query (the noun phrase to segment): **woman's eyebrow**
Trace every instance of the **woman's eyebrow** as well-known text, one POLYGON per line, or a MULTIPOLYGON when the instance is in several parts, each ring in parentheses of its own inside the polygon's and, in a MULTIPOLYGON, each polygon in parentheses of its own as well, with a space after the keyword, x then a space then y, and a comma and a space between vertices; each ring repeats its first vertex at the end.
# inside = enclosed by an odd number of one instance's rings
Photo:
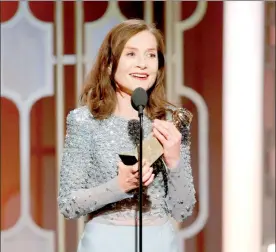
MULTIPOLYGON (((126 46, 128 47, 123 48, 125 49, 138 50, 138 48, 132 47, 126 46)), ((147 48, 148 51, 155 51, 158 49, 154 48, 147 48)))

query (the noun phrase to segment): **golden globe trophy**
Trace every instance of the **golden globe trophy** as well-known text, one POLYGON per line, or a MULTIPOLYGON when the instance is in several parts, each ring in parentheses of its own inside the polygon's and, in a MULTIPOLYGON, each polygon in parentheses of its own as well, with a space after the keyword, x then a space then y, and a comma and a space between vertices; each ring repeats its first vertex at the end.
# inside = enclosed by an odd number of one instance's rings
MULTIPOLYGON (((163 148, 161 144, 153 135, 153 133, 150 133, 143 141, 143 147, 142 145, 143 153, 143 159, 147 160, 148 161, 150 166, 164 153, 163 148)), ((171 116, 173 124, 174 124, 179 131, 182 128, 190 125, 193 116, 192 113, 187 110, 183 108, 179 108, 175 110, 169 110, 172 116, 171 116)), ((138 154, 139 146, 138 146, 131 152, 125 153, 119 154, 119 155, 123 162, 127 165, 132 165, 138 162, 138 160, 139 152, 138 154)))

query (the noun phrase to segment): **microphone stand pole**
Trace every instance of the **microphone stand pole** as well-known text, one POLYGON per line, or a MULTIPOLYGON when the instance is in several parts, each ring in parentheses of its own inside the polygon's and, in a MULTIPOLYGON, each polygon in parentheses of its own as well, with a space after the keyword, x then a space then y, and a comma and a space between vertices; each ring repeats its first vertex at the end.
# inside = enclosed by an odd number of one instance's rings
POLYGON ((142 208, 143 204, 142 199, 143 190, 142 173, 142 161, 143 163, 142 154, 142 149, 143 131, 143 106, 139 106, 139 112, 138 110, 139 115, 140 127, 139 150, 139 252, 142 252, 142 208))

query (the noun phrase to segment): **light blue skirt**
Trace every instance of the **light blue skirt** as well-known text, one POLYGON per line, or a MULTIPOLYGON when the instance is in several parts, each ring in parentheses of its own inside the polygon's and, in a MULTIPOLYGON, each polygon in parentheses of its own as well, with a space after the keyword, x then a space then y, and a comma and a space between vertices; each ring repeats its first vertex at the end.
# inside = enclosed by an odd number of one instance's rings
MULTIPOLYGON (((79 242, 78 248, 78 252, 132 252, 139 251, 139 247, 136 251, 135 246, 135 226, 120 226, 104 224, 98 223, 91 220, 86 225, 82 236, 79 242)), ((143 252, 179 252, 177 243, 176 238, 176 233, 175 229, 170 221, 167 221, 165 224, 157 226, 143 226, 143 233, 142 240, 143 252)), ((137 229, 138 234, 140 229, 137 229)), ((139 239, 136 243, 139 244, 139 239)))

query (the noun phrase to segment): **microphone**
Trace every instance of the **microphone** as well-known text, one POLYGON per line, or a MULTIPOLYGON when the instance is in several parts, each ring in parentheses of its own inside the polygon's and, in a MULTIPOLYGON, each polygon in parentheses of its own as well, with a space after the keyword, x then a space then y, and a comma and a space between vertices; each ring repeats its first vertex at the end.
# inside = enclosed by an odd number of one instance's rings
MULTIPOLYGON (((142 252, 142 212, 143 200, 142 196, 143 192, 142 175, 142 169, 143 147, 142 149, 143 143, 142 145, 143 137, 143 126, 142 128, 143 122, 143 110, 145 107, 148 101, 148 97, 147 93, 144 89, 139 87, 134 90, 131 97, 131 104, 133 108, 137 111, 138 111, 139 119, 140 124, 139 125, 140 132, 139 133, 139 175, 139 199, 138 203, 139 213, 139 252, 142 252)), ((136 237, 135 242, 137 239, 137 233, 135 230, 135 235, 136 237)))
POLYGON ((147 104, 148 100, 148 96, 146 91, 143 88, 139 87, 134 90, 131 97, 131 104, 133 108, 137 111, 138 111, 139 117, 143 112, 143 110, 147 104))

